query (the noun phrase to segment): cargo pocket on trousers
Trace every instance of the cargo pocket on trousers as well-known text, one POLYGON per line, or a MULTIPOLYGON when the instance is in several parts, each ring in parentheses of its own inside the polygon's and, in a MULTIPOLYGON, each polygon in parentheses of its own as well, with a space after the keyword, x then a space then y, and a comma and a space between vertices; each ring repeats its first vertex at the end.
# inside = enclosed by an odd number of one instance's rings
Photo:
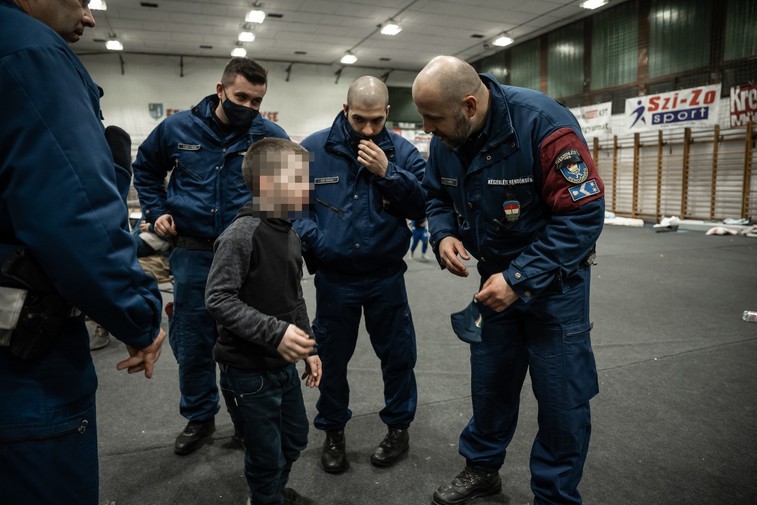
POLYGON ((598 379, 595 359, 590 341, 591 324, 583 324, 565 327, 563 341, 564 355, 565 385, 564 408, 569 409, 585 403, 598 394, 598 379))

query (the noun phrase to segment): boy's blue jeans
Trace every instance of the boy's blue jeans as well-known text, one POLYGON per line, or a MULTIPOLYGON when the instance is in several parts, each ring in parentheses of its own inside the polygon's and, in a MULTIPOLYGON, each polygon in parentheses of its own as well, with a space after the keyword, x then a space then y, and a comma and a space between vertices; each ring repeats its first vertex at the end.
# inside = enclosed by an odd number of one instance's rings
POLYGON ((221 364, 221 389, 229 412, 235 425, 243 429, 246 452, 245 457, 245 476, 251 491, 252 501, 255 505, 279 505, 283 503, 282 491, 288 480, 291 467, 307 444, 308 424, 298 373, 295 365, 291 364, 277 370, 263 371, 244 370, 221 364))

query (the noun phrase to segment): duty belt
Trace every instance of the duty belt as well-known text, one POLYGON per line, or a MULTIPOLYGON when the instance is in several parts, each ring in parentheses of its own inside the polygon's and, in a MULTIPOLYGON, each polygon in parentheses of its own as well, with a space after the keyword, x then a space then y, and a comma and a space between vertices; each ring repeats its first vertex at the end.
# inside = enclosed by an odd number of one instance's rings
POLYGON ((205 250, 212 251, 215 239, 201 239, 192 237, 182 236, 177 236, 174 241, 175 248, 176 247, 182 248, 190 250, 205 250))

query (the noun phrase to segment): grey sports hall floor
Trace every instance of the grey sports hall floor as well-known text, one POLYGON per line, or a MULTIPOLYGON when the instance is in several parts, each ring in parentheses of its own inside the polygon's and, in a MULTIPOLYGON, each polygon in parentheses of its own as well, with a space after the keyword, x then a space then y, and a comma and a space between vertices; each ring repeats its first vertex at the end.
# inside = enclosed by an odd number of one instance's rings
MULTIPOLYGON (((594 321, 593 342, 600 374, 600 394, 592 402, 594 430, 581 490, 587 504, 614 505, 757 504, 757 324, 741 321, 743 309, 757 310, 757 239, 737 236, 707 236, 699 232, 654 233, 650 228, 606 227, 600 238, 598 264, 593 271, 592 315, 594 321)), ((310 444, 294 467, 290 484, 322 505, 429 504, 433 489, 459 471, 464 463, 457 453, 458 434, 470 416, 468 348, 451 333, 448 315, 466 305, 476 287, 476 279, 458 279, 428 263, 410 262, 406 277, 418 339, 417 375, 419 404, 408 457, 389 470, 372 467, 368 456, 386 432, 377 415, 382 402, 379 366, 363 332, 350 369, 354 417, 347 427, 349 471, 336 476, 323 473, 318 462, 323 433, 311 429, 310 444)), ((173 455, 173 440, 185 423, 178 413, 177 365, 167 344, 152 381, 115 372, 115 364, 125 353, 120 342, 94 353, 100 381, 98 397, 102 505, 244 504, 248 491, 242 474, 243 452, 228 447, 233 429, 224 408, 217 417, 217 430, 211 442, 187 458, 173 455)), ((530 504, 528 457, 536 426, 536 406, 527 380, 523 393, 519 426, 502 472, 503 493, 475 504, 530 504)), ((311 317, 315 306, 312 277, 304 279, 311 317)), ((311 421, 316 399, 315 391, 304 392, 311 421)))

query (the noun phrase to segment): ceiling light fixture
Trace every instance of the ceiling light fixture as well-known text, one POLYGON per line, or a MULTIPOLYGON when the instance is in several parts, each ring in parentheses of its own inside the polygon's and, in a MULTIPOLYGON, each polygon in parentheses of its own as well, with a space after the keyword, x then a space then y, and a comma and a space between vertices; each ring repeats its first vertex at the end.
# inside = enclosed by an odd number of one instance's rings
POLYGON ((91 0, 88 5, 91 11, 92 10, 100 10, 104 11, 107 10, 107 6, 105 1, 103 0, 91 0))
POLYGON ((255 39, 255 34, 251 32, 245 31, 244 31, 240 33, 238 37, 238 41, 243 42, 253 42, 255 39))
POLYGON ((590 10, 596 9, 607 4, 609 0, 586 0, 580 4, 580 7, 590 10))
POLYGON ((264 19, 265 19, 266 15, 264 11, 259 8, 263 6, 257 2, 253 4, 253 8, 246 16, 245 21, 253 23, 263 23, 264 19))
POLYGON ((246 57, 247 53, 246 49, 242 47, 235 47, 231 52, 231 56, 234 57, 246 57))
POLYGON ((123 46, 121 42, 117 38, 116 34, 109 34, 109 40, 106 41, 106 49, 115 51, 119 51, 123 50, 123 46))
POLYGON ((347 51, 340 61, 343 64, 349 64, 349 65, 353 64, 357 61, 357 57, 349 51, 347 51))
POLYGON ((507 46, 513 43, 515 41, 510 37, 503 34, 495 38, 492 42, 492 44, 496 46, 503 47, 507 46))
POLYGON ((402 31, 402 27, 393 21, 391 20, 385 24, 381 27, 380 34, 387 35, 391 36, 396 35, 402 31))

